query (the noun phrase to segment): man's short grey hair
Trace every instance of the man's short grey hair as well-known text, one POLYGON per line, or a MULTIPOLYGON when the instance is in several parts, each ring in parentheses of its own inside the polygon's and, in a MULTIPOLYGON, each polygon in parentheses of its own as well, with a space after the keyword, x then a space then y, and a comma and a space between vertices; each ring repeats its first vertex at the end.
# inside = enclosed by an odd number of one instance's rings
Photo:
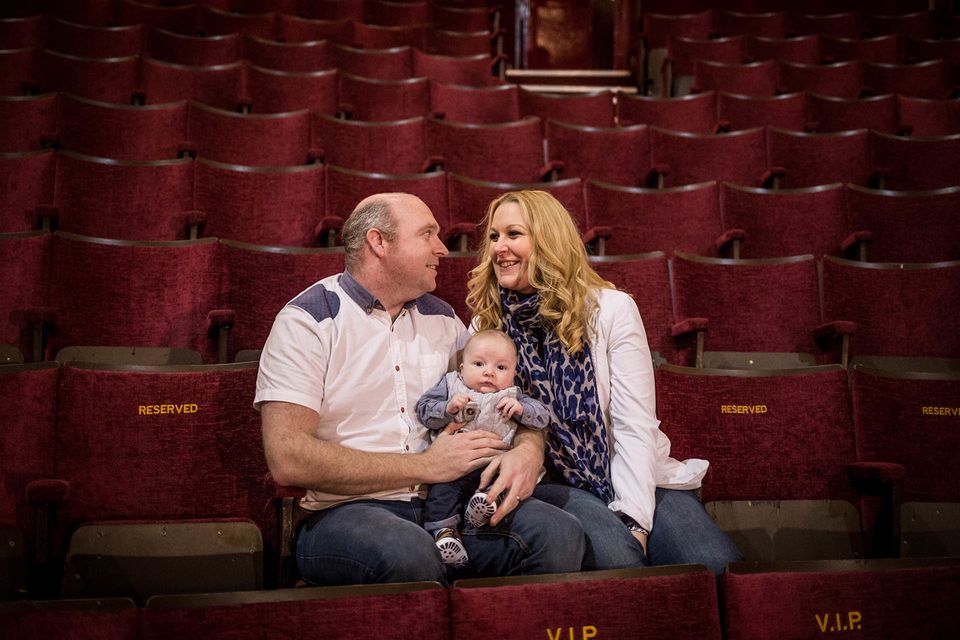
POLYGON ((345 250, 345 266, 348 271, 353 271, 358 264, 361 256, 367 232, 371 229, 378 229, 387 241, 394 242, 397 232, 397 224, 389 203, 386 198, 373 198, 361 202, 354 210, 344 224, 342 231, 342 239, 345 250))

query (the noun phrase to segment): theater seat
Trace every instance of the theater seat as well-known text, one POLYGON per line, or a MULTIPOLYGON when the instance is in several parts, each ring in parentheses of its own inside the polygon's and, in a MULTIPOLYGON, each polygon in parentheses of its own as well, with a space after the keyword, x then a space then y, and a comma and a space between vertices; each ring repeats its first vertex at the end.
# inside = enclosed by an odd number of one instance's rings
POLYGON ((450 636, 450 615, 447 590, 435 582, 381 584, 288 589, 216 594, 176 595, 158 595, 149 599, 141 615, 141 637, 150 640, 225 635, 237 638, 253 638, 264 634, 271 635, 295 625, 311 634, 332 640, 345 640, 349 638, 408 637, 426 640, 447 640, 450 636))
POLYGON ((130 598, 91 598, 89 599, 25 600, 9 602, 0 602, 0 634, 9 638, 31 638, 77 637, 130 639, 138 637, 139 615, 136 603, 130 598))
POLYGON ((450 594, 452 637, 465 640, 479 640, 491 637, 514 640, 538 637, 559 638, 626 638, 638 635, 684 639, 720 639, 720 624, 714 575, 702 565, 676 565, 661 567, 455 581, 450 594), (491 615, 491 611, 507 610, 520 600, 526 606, 509 616, 491 615))
POLYGON ((864 546, 855 494, 846 469, 856 458, 846 371, 838 365, 778 370, 735 370, 701 369, 663 365, 655 371, 657 382, 657 413, 663 432, 670 438, 672 455, 679 459, 694 457, 709 460, 711 465, 701 493, 707 511, 736 544, 746 559, 758 561, 863 558, 864 546))
POLYGON ((15 152, 22 152, 41 149, 55 137, 57 129, 58 94, 50 93, 36 96, 0 96, 0 153, 15 152))
POLYGON ((650 157, 649 153, 650 135, 648 126, 643 124, 621 127, 592 127, 547 121, 545 135, 548 160, 556 167, 561 177, 578 177, 584 180, 593 179, 608 183, 629 186, 645 186, 650 173, 650 157))
POLYGON ((49 218, 44 222, 43 217, 49 217, 48 207, 53 204, 57 155, 52 149, 14 153, 0 153, 0 232, 5 233, 30 231, 39 229, 45 224, 49 229, 49 218))
POLYGON ((724 637, 730 640, 843 636, 847 635, 870 639, 951 637, 960 633, 960 616, 955 605, 960 589, 960 565, 952 561, 841 560, 822 562, 757 563, 747 562, 730 564, 722 582, 724 601, 724 637))
POLYGON ((27 361, 44 361, 42 350, 44 332, 49 329, 49 292, 52 237, 48 232, 26 232, 14 234, 0 234, 0 342, 24 356, 27 361))

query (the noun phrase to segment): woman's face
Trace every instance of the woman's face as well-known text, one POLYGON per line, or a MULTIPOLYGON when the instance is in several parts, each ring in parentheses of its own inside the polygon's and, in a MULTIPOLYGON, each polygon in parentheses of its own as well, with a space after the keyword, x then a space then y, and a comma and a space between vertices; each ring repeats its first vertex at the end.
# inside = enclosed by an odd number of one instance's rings
POLYGON ((534 289, 529 282, 527 274, 529 258, 533 248, 533 241, 522 214, 519 204, 515 202, 505 202, 497 207, 493 215, 489 239, 489 249, 493 264, 494 272, 500 286, 522 293, 532 293, 534 289))

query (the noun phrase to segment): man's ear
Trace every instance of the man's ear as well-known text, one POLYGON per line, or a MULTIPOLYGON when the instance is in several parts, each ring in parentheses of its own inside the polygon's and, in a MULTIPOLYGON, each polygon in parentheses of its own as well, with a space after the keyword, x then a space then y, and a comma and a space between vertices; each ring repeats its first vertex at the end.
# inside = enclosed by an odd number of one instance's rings
POLYGON ((366 233, 365 238, 367 243, 374 255, 382 258, 385 253, 385 239, 381 231, 375 228, 371 228, 366 233))

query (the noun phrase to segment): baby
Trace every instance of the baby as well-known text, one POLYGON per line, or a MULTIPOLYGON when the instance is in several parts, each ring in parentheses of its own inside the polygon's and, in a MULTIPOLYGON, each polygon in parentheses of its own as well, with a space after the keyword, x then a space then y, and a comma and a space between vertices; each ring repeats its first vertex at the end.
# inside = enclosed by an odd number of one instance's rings
MULTIPOLYGON (((514 383, 517 360, 516 350, 511 338, 501 331, 487 330, 471 336, 464 348, 459 372, 449 372, 433 387, 424 394, 417 403, 417 414, 422 424, 437 432, 451 423, 464 423, 463 430, 487 430, 500 435, 507 444, 511 444, 518 423, 530 429, 541 430, 549 424, 548 410, 543 404, 521 393, 514 383)), ((496 504, 488 501, 485 491, 479 485, 483 467, 455 481, 432 485, 427 498, 424 528, 433 534, 444 563, 455 568, 467 565, 468 555, 459 535, 460 513, 469 495, 464 514, 468 523, 475 528, 485 526, 496 509, 496 504)))

